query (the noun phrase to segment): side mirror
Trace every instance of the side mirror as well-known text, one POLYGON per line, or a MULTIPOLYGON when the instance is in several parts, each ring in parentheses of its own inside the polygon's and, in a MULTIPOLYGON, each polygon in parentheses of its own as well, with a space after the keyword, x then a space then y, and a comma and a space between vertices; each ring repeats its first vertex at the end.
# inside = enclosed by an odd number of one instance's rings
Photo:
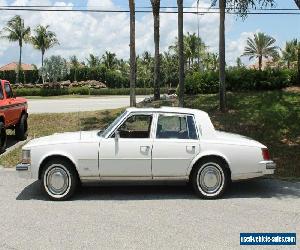
POLYGON ((115 131, 114 137, 116 142, 117 141, 118 141, 120 137, 120 135, 119 131, 115 131))

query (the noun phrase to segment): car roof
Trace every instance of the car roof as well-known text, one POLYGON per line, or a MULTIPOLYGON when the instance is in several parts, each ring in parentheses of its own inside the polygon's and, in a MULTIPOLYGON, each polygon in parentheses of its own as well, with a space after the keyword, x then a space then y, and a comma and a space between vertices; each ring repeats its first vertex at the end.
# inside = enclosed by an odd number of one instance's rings
POLYGON ((125 109, 129 112, 160 112, 177 113, 194 114, 198 114, 207 115, 207 113, 201 110, 195 109, 184 108, 176 107, 169 107, 151 108, 134 108, 132 107, 125 109))

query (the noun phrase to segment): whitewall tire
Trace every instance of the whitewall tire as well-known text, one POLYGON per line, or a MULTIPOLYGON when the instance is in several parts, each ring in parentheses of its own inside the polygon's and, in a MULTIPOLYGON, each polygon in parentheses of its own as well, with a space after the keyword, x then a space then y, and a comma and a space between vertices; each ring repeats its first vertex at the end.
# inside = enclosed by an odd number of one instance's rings
POLYGON ((195 167, 192 173, 191 179, 193 186, 194 190, 199 197, 207 199, 215 199, 221 197, 225 191, 230 181, 230 176, 229 171, 225 163, 217 158, 209 158, 211 159, 206 159, 199 162, 195 167))
POLYGON ((41 175, 43 189, 50 199, 55 200, 65 200, 70 198, 74 193, 78 184, 78 176, 76 171, 72 165, 68 161, 61 159, 54 159, 47 162, 43 168, 42 177, 41 175))

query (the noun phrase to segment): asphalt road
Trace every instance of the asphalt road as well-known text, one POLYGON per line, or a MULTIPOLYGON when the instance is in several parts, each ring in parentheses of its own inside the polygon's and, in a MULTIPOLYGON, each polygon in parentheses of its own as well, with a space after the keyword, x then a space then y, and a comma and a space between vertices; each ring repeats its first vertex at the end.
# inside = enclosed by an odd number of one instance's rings
MULTIPOLYGON (((197 199, 189 187, 184 185, 166 186, 138 186, 82 187, 72 201, 60 202, 48 201, 40 190, 39 183, 29 180, 19 179, 15 171, 0 169, 0 249, 239 249, 239 232, 296 232, 300 238, 300 182, 294 183, 269 179, 262 179, 238 183, 234 183, 229 191, 223 199, 210 201, 197 199)), ((297 247, 285 249, 299 249, 299 238, 297 247)), ((263 246, 256 249, 265 249, 263 246)))
MULTIPOLYGON (((29 114, 42 113, 62 113, 84 111, 92 111, 108 109, 112 109, 124 107, 129 106, 129 96, 103 96, 99 97, 75 98, 56 98, 32 99, 28 99, 28 110, 29 114)), ((137 96, 137 103, 143 100, 145 96, 137 96)))

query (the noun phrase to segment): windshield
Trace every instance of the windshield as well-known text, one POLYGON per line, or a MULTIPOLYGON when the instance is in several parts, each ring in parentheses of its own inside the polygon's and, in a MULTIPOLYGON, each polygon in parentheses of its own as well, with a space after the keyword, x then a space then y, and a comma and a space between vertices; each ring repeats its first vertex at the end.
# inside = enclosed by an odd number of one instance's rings
POLYGON ((114 120, 103 132, 103 133, 100 134, 101 137, 106 137, 114 126, 127 115, 127 111, 126 111, 123 113, 114 120))

